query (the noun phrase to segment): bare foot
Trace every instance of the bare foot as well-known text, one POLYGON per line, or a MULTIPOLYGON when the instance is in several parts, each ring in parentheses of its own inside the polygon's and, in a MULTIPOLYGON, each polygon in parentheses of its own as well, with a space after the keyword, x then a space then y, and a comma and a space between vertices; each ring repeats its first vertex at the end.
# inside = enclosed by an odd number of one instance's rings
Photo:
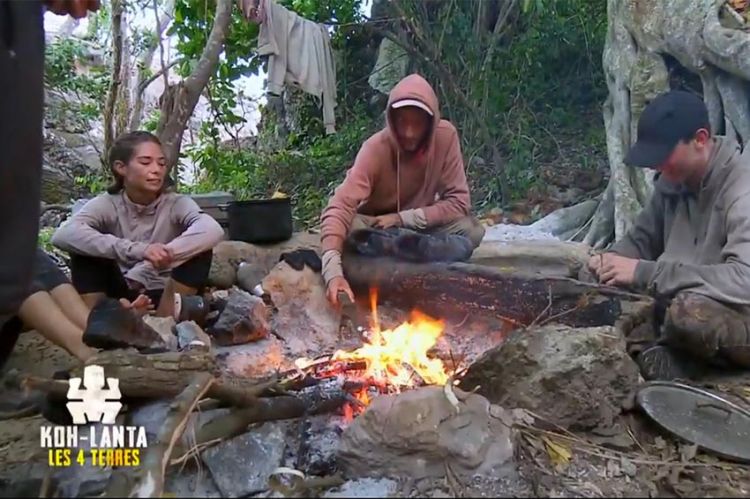
POLYGON ((141 294, 135 300, 131 302, 125 298, 121 298, 120 301, 124 308, 130 309, 139 315, 143 316, 154 310, 154 306, 151 300, 147 295, 141 294))

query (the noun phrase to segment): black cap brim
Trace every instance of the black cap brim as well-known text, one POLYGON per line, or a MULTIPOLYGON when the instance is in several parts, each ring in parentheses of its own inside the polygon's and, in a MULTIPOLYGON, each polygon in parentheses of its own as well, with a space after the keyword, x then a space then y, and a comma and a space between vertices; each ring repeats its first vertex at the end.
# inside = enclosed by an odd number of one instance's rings
POLYGON ((670 156, 676 144, 653 143, 642 141, 637 141, 630 149, 625 158, 624 163, 629 166, 649 168, 655 168, 664 163, 670 156))

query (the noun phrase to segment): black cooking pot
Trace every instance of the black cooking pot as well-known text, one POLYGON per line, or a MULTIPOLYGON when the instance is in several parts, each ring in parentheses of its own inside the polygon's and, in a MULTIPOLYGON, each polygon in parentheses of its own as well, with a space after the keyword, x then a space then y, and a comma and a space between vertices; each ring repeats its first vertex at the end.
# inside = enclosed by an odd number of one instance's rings
POLYGON ((228 210, 228 226, 230 239, 252 243, 275 243, 285 241, 291 238, 293 231, 293 222, 290 198, 278 198, 262 200, 236 201, 230 202, 221 208, 228 210))

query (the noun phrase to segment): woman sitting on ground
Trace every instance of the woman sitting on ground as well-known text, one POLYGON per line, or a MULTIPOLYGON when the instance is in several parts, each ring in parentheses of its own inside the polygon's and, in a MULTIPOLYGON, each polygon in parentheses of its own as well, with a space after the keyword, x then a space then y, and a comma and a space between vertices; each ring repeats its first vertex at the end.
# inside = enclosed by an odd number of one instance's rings
MULTIPOLYGON (((34 329, 46 338, 61 347, 80 360, 85 361, 97 351, 82 342, 90 311, 78 292, 74 288, 66 276, 43 250, 37 249, 29 295, 23 302, 16 316, 4 324, 0 336, 0 366, 2 366, 12 350, 21 332, 25 330, 34 329)), ((148 297, 141 295, 132 302, 125 299, 120 300, 123 306, 143 315, 152 305, 148 297)))
POLYGON ((212 248, 223 239, 223 230, 213 218, 203 212, 190 197, 165 191, 166 161, 160 142, 156 136, 144 131, 136 131, 120 136, 111 149, 108 160, 115 182, 106 193, 91 200, 53 235, 52 244, 70 253, 73 284, 91 309, 103 297, 134 299, 138 294, 145 294, 157 305, 156 316, 173 316, 175 294, 188 295, 198 293, 207 283, 212 257, 212 248))

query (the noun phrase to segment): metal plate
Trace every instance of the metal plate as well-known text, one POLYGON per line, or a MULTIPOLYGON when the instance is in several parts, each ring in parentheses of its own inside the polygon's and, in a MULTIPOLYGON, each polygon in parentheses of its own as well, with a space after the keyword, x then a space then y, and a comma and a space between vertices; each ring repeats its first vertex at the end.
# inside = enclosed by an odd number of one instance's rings
POLYGON ((750 462, 750 411, 735 404, 711 392, 687 385, 671 382, 652 382, 645 385, 638 393, 636 399, 637 404, 660 426, 684 441, 696 444, 700 448, 734 461, 750 462))

